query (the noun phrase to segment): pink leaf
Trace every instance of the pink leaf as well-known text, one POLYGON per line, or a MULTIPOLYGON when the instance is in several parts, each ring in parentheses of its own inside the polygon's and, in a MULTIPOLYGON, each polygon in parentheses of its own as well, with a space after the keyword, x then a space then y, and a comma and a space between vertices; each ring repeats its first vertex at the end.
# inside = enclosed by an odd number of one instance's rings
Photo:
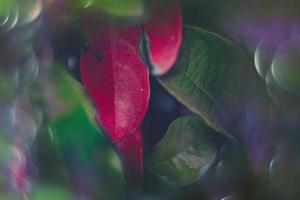
POLYGON ((126 176, 128 181, 135 186, 140 185, 143 175, 143 164, 141 132, 139 127, 147 110, 150 94, 149 73, 139 54, 138 46, 142 33, 140 26, 133 24, 118 24, 110 21, 106 21, 101 18, 85 14, 83 17, 83 27, 85 35, 88 41, 88 45, 81 57, 80 61, 82 81, 87 91, 95 104, 98 113, 97 120, 101 126, 106 132, 111 141, 115 146, 123 161, 126 176))
POLYGON ((157 76, 162 75, 168 72, 172 67, 176 61, 182 41, 182 17, 180 8, 178 4, 173 1, 164 1, 154 0, 152 12, 151 16, 148 21, 145 22, 144 26, 144 30, 147 38, 148 54, 152 67, 152 74, 157 76))
POLYGON ((107 131, 112 142, 116 143, 124 139, 131 133, 135 132, 139 126, 143 118, 148 106, 150 91, 148 70, 140 57, 138 50, 138 46, 141 35, 141 29, 136 25, 132 25, 116 24, 99 19, 95 23, 95 19, 87 18, 84 26, 89 46, 83 54, 80 60, 82 81, 88 92, 95 104, 98 112, 97 118, 102 127, 107 131))
POLYGON ((125 139, 121 142, 116 145, 116 148, 118 152, 122 152, 122 155, 121 155, 124 168, 125 174, 126 179, 130 181, 130 185, 135 186, 140 186, 142 182, 143 172, 143 154, 142 145, 138 145, 143 143, 142 142, 142 132, 139 128, 135 133, 131 134, 125 139))

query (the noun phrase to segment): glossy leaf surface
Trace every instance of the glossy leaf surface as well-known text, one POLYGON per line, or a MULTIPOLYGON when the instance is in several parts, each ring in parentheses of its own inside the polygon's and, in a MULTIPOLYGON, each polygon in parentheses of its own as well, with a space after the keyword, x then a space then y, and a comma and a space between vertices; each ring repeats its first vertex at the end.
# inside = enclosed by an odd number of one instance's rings
MULTIPOLYGON (((159 79, 159 82, 174 96, 182 103, 203 118, 207 124, 219 131, 229 135, 227 131, 231 132, 232 127, 239 118, 249 99, 249 95, 253 96, 251 93, 251 88, 255 88, 255 81, 259 82, 258 77, 246 54, 231 42, 215 34, 206 31, 202 29, 189 26, 186 26, 184 30, 184 42, 178 59, 172 72, 159 79)), ((257 95, 258 97, 260 88, 256 88, 257 95)))
POLYGON ((216 158, 217 152, 215 145, 212 139, 212 134, 214 131, 210 128, 198 117, 181 117, 174 121, 170 126, 165 136, 155 148, 153 156, 150 162, 150 167, 159 175, 166 178, 169 181, 175 184, 183 185, 193 183, 203 175, 204 175, 216 158))
POLYGON ((89 46, 81 58, 81 75, 83 83, 96 106, 98 113, 97 119, 101 125, 108 133, 108 135, 112 142, 119 142, 126 138, 131 133, 135 132, 139 126, 143 118, 148 106, 150 92, 149 83, 148 70, 140 57, 138 50, 138 45, 141 35, 141 30, 139 26, 132 24, 116 24, 99 19, 95 19, 84 15, 83 24, 89 46))
POLYGON ((165 1, 153 0, 153 6, 150 18, 145 22, 144 27, 145 35, 147 42, 148 57, 151 63, 152 70, 152 74, 157 76, 162 75, 166 73, 171 69, 175 62, 177 58, 178 54, 182 41, 182 18, 181 11, 179 5, 176 1, 165 1))

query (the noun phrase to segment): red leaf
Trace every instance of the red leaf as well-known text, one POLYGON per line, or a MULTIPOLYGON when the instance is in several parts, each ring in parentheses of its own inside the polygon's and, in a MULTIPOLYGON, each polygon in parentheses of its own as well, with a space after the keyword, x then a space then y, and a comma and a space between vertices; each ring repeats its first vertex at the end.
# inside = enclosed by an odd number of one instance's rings
POLYGON ((116 145, 116 148, 118 152, 122 152, 121 156, 124 168, 125 174, 126 179, 130 181, 130 185, 135 186, 140 186, 142 182, 143 172, 143 156, 142 145, 138 145, 138 144, 142 144, 142 133, 140 129, 138 129, 135 133, 131 134, 125 139, 121 142, 116 145))
POLYGON ((85 15, 83 19, 83 26, 89 45, 81 57, 80 61, 81 71, 81 78, 86 89, 94 102, 98 112, 97 119, 102 128, 104 128, 108 136, 122 158, 126 179, 133 187, 139 187, 142 181, 143 175, 142 133, 139 128, 147 109, 150 95, 149 74, 147 67, 144 64, 139 54, 138 46, 142 33, 140 26, 136 25, 127 25, 110 22, 91 16, 85 15))
POLYGON ((182 41, 182 17, 180 8, 178 4, 173 1, 168 1, 154 0, 153 10, 151 16, 148 21, 146 21, 144 25, 144 29, 148 43, 148 54, 152 67, 152 74, 157 75, 162 75, 168 72, 172 67, 176 61, 178 54, 182 41))
POLYGON ((139 126, 143 118, 148 106, 150 92, 149 81, 149 75, 148 70, 139 55, 138 46, 140 38, 142 33, 140 27, 136 25, 132 25, 116 24, 97 18, 86 16, 84 24, 83 24, 85 33, 90 46, 81 57, 80 66, 81 64, 81 74, 83 83, 96 106, 98 113, 97 119, 101 125, 106 131, 112 142, 117 143, 127 138, 129 134, 135 132, 139 126))

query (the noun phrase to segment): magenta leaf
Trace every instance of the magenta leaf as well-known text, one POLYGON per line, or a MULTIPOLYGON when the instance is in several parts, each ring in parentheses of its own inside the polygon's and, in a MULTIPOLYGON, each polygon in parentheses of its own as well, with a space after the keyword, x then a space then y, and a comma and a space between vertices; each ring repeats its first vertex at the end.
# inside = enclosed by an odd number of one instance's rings
POLYGON ((152 12, 150 18, 146 21, 144 25, 144 29, 147 41, 148 52, 148 56, 152 67, 152 74, 159 76, 164 74, 168 72, 172 67, 176 61, 182 41, 182 17, 180 8, 178 4, 173 1, 164 1, 154 0, 152 12))
POLYGON ((127 174, 135 174, 134 177, 142 177, 143 173, 142 168, 142 142, 140 138, 141 132, 138 131, 139 126, 143 119, 144 115, 147 110, 150 93, 149 78, 149 73, 139 54, 138 46, 142 33, 140 26, 133 24, 118 24, 110 21, 106 21, 101 18, 87 14, 83 16, 83 24, 84 32, 88 42, 88 45, 81 57, 80 63, 81 69, 81 75, 84 86, 95 104, 98 113, 97 120, 106 133, 112 143, 114 143, 125 164, 124 168, 130 170, 127 174))
POLYGON ((124 139, 131 133, 135 132, 142 120, 147 109, 150 92, 149 83, 148 71, 139 55, 138 49, 138 45, 141 34, 141 29, 136 25, 132 25, 116 24, 99 20, 96 29, 97 32, 90 32, 90 30, 86 30, 86 34, 89 45, 81 58, 81 74, 83 83, 94 102, 98 111, 97 120, 109 134, 111 141, 116 143, 124 139))
POLYGON ((122 159, 123 165, 125 169, 125 177, 129 182, 130 180, 129 184, 133 186, 139 186, 142 184, 143 164, 143 154, 142 145, 138 145, 143 143, 142 142, 142 131, 138 128, 136 132, 131 134, 125 139, 116 145, 116 147, 117 151, 122 153, 121 157, 122 159))

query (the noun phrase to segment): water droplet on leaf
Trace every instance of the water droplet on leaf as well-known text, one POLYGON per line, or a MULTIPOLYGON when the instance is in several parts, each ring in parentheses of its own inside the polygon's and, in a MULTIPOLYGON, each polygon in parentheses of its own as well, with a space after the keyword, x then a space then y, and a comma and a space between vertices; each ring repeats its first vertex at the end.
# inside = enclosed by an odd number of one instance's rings
POLYGON ((271 71, 270 69, 266 77, 266 88, 269 96, 272 100, 273 102, 282 107, 287 108, 299 109, 300 105, 300 97, 293 95, 289 93, 281 87, 278 84, 275 80, 271 71))
POLYGON ((299 152, 292 152, 288 150, 288 151, 283 153, 283 152, 277 154, 272 160, 269 167, 270 169, 270 174, 272 186, 272 190, 271 194, 272 196, 276 196, 276 199, 295 199, 292 197, 298 196, 300 195, 299 191, 298 186, 300 183, 300 173, 299 152))
POLYGON ((13 1, 7 4, 8 9, 7 7, 8 12, 7 19, 4 20, 5 24, 4 22, 0 27, 0 33, 5 33, 9 31, 15 27, 18 21, 19 17, 19 9, 17 4, 13 1))
POLYGON ((272 48, 268 48, 268 46, 262 42, 256 47, 256 49, 254 55, 254 61, 257 72, 261 78, 265 79, 267 73, 271 65, 273 54, 274 56, 274 51, 272 48))
POLYGON ((24 1, 20 1, 19 4, 20 18, 18 22, 19 25, 25 25, 30 23, 37 19, 40 14, 42 10, 42 0, 28 0, 24 1))
POLYGON ((272 67, 271 69, 274 79, 278 84, 281 87, 285 90, 292 94, 300 97, 300 39, 296 38, 294 38, 281 45, 281 46, 276 53, 276 54, 272 63, 272 67))
POLYGON ((26 141, 30 143, 34 140, 37 132, 37 125, 35 121, 31 115, 25 111, 19 108, 14 106, 11 110, 10 115, 12 122, 13 127, 16 132, 17 135, 24 139, 24 141, 26 141))
POLYGON ((220 200, 237 200, 234 196, 230 195, 230 196, 225 197, 220 200))
POLYGON ((19 68, 16 69, 15 79, 16 83, 17 86, 21 88, 25 88, 33 82, 36 78, 38 74, 39 67, 38 65, 38 61, 34 53, 33 53, 24 61, 25 62, 20 64, 19 68))

